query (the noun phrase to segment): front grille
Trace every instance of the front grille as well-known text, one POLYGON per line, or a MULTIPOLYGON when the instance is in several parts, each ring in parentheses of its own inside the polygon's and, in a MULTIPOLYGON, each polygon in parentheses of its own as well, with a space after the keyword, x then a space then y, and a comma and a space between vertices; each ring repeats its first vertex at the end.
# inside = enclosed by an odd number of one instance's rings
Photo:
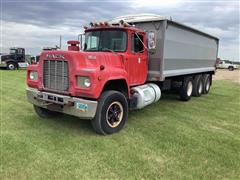
POLYGON ((69 86, 68 68, 68 64, 67 61, 61 60, 44 60, 43 71, 43 80, 44 88, 56 91, 67 91, 69 86))

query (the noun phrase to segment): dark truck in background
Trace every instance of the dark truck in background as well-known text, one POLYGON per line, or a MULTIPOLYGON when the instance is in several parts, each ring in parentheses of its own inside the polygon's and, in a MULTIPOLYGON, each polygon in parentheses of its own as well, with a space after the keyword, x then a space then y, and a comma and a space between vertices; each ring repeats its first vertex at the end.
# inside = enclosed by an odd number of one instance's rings
POLYGON ((25 50, 24 48, 14 47, 12 48, 10 48, 10 50, 9 54, 0 54, 0 67, 3 67, 8 69, 9 70, 13 70, 17 69, 21 67, 27 67, 28 65, 25 58, 25 50))

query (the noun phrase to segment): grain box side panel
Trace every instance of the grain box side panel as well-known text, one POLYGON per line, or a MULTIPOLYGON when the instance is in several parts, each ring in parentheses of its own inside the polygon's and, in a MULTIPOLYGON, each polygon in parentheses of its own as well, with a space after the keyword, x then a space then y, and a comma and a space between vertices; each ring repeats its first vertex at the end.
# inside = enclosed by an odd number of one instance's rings
POLYGON ((181 75, 194 73, 210 71, 214 71, 214 67, 216 59, 218 47, 218 40, 199 33, 183 27, 169 23, 167 27, 165 34, 164 49, 164 57, 163 76, 166 77, 181 75))

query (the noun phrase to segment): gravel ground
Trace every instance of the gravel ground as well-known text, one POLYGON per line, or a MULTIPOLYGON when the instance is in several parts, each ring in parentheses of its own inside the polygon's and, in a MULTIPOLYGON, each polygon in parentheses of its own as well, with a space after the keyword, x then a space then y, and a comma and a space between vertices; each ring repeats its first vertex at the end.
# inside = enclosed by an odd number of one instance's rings
POLYGON ((219 69, 215 72, 217 73, 213 76, 213 80, 229 80, 235 82, 240 83, 240 70, 228 71, 230 70, 220 69, 219 69))

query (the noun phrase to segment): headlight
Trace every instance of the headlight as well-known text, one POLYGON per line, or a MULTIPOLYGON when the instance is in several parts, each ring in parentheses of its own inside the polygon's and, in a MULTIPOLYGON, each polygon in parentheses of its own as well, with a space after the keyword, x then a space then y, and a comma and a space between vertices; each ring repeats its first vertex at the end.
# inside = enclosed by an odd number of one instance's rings
POLYGON ((35 71, 31 71, 29 74, 30 81, 31 80, 37 80, 38 78, 38 73, 35 71))
POLYGON ((89 88, 91 86, 91 82, 89 77, 85 76, 78 76, 77 79, 77 83, 79 87, 85 88, 89 88))

